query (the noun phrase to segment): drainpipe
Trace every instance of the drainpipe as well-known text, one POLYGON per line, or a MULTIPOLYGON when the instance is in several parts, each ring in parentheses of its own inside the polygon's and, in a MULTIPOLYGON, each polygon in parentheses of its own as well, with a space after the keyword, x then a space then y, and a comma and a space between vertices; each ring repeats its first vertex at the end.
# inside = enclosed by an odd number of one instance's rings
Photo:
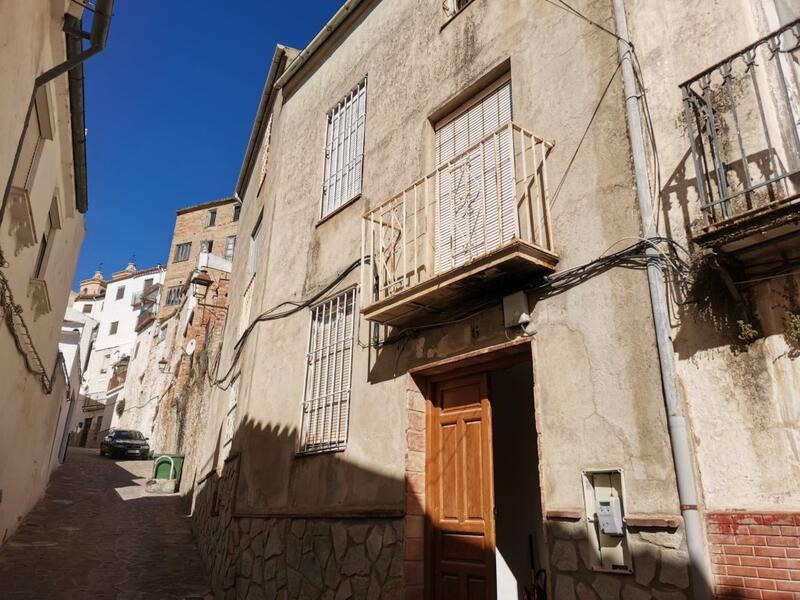
MULTIPOLYGON (((692 452, 677 385, 677 377, 666 293, 662 270, 659 266, 659 253, 653 248, 647 248, 647 272, 662 383, 681 512, 683 518, 691 569, 694 597, 704 600, 710 597, 710 579, 708 574, 704 534, 698 508, 697 490, 692 460, 692 452)), ((639 206, 644 238, 650 240, 656 233, 652 217, 652 207, 640 108, 631 55, 631 46, 625 40, 629 40, 624 0, 612 0, 617 33, 622 39, 617 43, 622 67, 628 127, 635 175, 636 193, 639 206)))
POLYGON ((73 157, 75 173, 76 206, 80 213, 85 213, 88 207, 87 201, 85 135, 83 92, 83 62, 103 50, 107 41, 113 10, 114 0, 96 0, 91 32, 86 32, 81 29, 79 20, 69 14, 65 15, 64 28, 66 39, 67 59, 39 75, 35 80, 23 129, 0 206, 0 224, 3 220, 13 177, 17 167, 22 144, 33 109, 37 90, 42 86, 64 73, 69 71, 69 89, 72 132, 73 157), (82 39, 89 39, 89 47, 84 50, 82 46, 82 39))

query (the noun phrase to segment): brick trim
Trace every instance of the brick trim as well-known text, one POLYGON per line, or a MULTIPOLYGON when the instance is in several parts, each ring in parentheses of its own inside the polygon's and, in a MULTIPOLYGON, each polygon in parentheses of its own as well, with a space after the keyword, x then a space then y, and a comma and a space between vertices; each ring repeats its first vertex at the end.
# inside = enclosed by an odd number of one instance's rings
POLYGON ((800 600, 800 512, 713 511, 706 514, 708 538, 715 581, 715 595, 719 598, 752 598, 758 600, 800 600))
POLYGON ((424 596, 425 568, 425 490, 426 436, 426 408, 427 402, 424 394, 411 374, 407 376, 407 410, 405 476, 406 488, 405 499, 404 573, 405 583, 405 596, 407 600, 421 600, 424 596))

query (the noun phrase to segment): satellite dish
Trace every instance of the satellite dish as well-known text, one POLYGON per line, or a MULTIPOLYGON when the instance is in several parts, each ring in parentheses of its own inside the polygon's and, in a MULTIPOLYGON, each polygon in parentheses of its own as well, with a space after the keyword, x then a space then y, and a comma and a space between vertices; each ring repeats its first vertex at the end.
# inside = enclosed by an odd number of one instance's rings
POLYGON ((188 343, 185 350, 186 354, 190 356, 193 354, 196 348, 196 341, 197 340, 193 339, 188 342, 188 343))

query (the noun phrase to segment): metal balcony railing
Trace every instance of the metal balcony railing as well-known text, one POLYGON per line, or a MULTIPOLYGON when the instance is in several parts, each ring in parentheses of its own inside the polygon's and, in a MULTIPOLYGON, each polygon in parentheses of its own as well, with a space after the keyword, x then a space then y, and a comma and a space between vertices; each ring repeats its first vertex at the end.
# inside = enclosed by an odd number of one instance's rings
POLYGON ((709 226, 732 222, 741 217, 762 212, 797 198, 800 190, 800 81, 798 74, 800 59, 800 20, 796 20, 710 67, 681 85, 684 103, 684 115, 689 138, 699 200, 704 217, 704 225, 709 226))
POLYGON ((486 256, 513 243, 522 242, 555 257, 550 220, 547 181, 547 158, 554 145, 513 123, 508 123, 366 214, 362 223, 362 255, 371 257, 371 261, 362 265, 362 306, 366 307, 486 256))

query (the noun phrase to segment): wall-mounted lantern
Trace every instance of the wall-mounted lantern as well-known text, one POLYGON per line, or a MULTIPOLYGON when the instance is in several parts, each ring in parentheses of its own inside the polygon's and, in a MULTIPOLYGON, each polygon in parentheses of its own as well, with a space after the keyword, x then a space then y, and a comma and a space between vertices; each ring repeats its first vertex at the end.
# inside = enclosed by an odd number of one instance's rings
POLYGON ((167 371, 168 363, 166 359, 162 357, 158 362, 158 366, 159 370, 161 373, 165 373, 167 371))
POLYGON ((201 270, 191 280, 193 295, 199 300, 205 300, 209 287, 213 284, 213 280, 205 270, 201 270))

